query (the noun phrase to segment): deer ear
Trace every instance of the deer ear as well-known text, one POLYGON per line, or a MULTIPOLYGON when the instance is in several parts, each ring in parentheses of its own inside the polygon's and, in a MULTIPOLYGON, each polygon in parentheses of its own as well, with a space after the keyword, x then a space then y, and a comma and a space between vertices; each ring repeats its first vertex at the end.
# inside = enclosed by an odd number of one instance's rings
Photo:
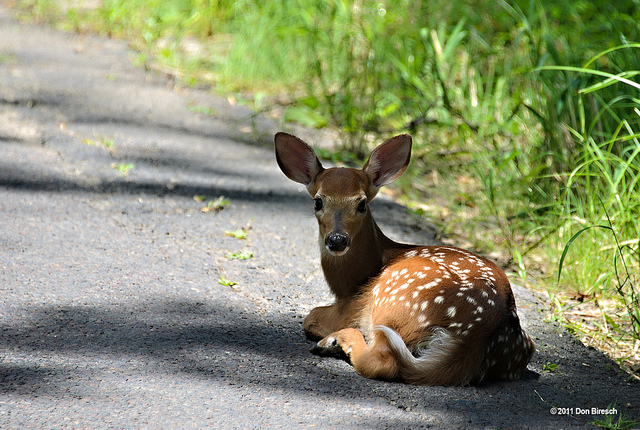
POLYGON ((373 151, 363 169, 365 173, 370 179, 373 186, 379 188, 396 180, 406 169, 410 161, 412 141, 411 135, 406 134, 393 137, 379 146, 373 151))
POLYGON ((299 138, 284 132, 279 132, 274 136, 276 159, 278 164, 283 173, 290 179, 303 185, 308 186, 313 183, 317 175, 324 170, 324 169, 314 152, 312 148, 299 138))

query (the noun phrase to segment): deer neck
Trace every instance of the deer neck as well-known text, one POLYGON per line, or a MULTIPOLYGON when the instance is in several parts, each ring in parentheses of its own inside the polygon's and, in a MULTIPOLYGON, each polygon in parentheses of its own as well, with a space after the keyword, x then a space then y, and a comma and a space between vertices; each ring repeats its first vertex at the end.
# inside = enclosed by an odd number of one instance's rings
POLYGON ((359 294, 370 279, 378 275, 387 264, 392 260, 403 250, 413 246, 397 243, 385 236, 369 213, 363 222, 362 229, 352 239, 351 245, 347 253, 341 256, 336 256, 330 253, 324 246, 324 238, 320 235, 321 263, 325 278, 332 292, 338 300, 349 298, 359 294))

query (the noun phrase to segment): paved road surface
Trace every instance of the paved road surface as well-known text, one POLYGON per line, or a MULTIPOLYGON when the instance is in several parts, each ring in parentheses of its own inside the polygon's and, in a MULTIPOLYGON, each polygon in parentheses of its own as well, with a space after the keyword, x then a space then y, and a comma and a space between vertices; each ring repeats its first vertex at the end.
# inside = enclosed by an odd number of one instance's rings
MULTIPOLYGON (((538 346, 527 380, 470 387, 417 387, 362 379, 345 362, 313 356, 302 334, 302 319, 313 306, 330 301, 319 267, 315 225, 309 197, 278 170, 269 144, 276 125, 261 119, 252 133, 246 111, 200 91, 170 89, 165 78, 150 76, 131 65, 131 55, 124 44, 99 38, 58 33, 42 27, 18 24, 0 7, 0 429, 87 428, 239 428, 583 428, 598 417, 580 412, 616 404, 618 412, 640 420, 640 383, 630 382, 607 357, 578 343, 554 324, 546 321, 545 305, 524 289, 515 289, 522 319, 538 346), (224 194, 232 204, 218 213, 202 213, 194 195, 204 195, 208 201, 224 194), (251 225, 246 241, 226 236, 225 231, 251 225), (248 261, 229 260, 225 254, 244 250, 254 252, 248 261), (550 413, 552 406, 574 408, 573 415, 550 413), (211 107, 213 117, 194 112, 189 106, 211 107), (125 177, 112 166, 135 164, 125 177), (559 365, 554 373, 541 371, 546 361, 559 365), (221 277, 237 282, 233 287, 218 284, 221 277), (106 139, 113 147, 87 144, 106 139)), ((382 226, 394 239, 430 243, 428 230, 416 229, 399 206, 381 200, 373 209, 382 226)))

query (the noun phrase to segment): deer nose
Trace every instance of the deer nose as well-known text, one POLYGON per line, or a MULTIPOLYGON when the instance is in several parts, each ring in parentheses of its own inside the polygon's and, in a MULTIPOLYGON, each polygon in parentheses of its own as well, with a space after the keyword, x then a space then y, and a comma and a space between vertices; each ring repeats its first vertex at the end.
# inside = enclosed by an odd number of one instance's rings
POLYGON ((340 233, 332 233, 326 237, 325 242, 326 247, 330 252, 335 253, 340 255, 346 251, 350 244, 350 239, 347 235, 340 233))

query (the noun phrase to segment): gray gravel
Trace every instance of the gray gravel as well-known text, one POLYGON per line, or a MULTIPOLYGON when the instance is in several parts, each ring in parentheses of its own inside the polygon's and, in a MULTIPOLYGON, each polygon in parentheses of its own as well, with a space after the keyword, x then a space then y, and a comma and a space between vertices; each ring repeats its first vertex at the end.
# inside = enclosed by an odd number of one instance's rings
MULTIPOLYGON (((581 344, 548 319, 547 305, 537 294, 515 287, 522 322, 539 347, 524 381, 468 387, 418 387, 362 379, 343 361, 312 356, 302 333, 302 319, 312 307, 332 301, 320 270, 310 198, 278 170, 269 142, 278 125, 259 117, 253 130, 246 109, 197 90, 173 90, 167 77, 149 75, 131 64, 132 55, 123 43, 94 37, 65 34, 12 20, 9 11, 0 8, 0 415, 0 429, 87 428, 226 428, 585 428, 596 418, 589 410, 615 404, 619 413, 640 420, 640 383, 630 380, 606 356, 581 344), (218 213, 201 213, 203 204, 224 194, 232 204, 218 213), (226 235, 225 231, 251 225, 246 242, 226 235), (229 260, 225 254, 245 250, 255 255, 247 261, 229 260), (121 177, 112 165, 131 162, 136 166, 121 177), (193 112, 188 106, 211 107, 213 116, 193 112), (573 414, 551 414, 551 407, 573 408, 573 414), (83 143, 110 138, 113 148, 83 143), (546 362, 558 364, 555 373, 541 370, 546 362), (231 287, 217 283, 221 276, 238 284, 231 287), (195 202, 194 195, 207 196, 204 203, 195 202)), ((396 240, 433 244, 430 230, 392 202, 381 199, 372 208, 383 229, 396 240)))

